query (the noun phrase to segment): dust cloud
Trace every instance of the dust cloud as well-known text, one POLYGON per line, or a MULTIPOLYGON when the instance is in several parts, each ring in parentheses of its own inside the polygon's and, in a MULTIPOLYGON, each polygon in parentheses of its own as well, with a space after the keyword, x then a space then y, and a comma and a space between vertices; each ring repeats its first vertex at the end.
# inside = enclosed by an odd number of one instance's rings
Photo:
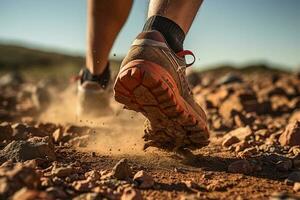
POLYGON ((63 91, 59 91, 55 88, 50 88, 50 94, 51 100, 50 104, 46 110, 40 115, 38 120, 40 121, 56 123, 61 124, 74 124, 79 125, 78 122, 79 122, 76 117, 76 85, 74 84, 68 87, 64 90, 63 91))
POLYGON ((124 155, 122 154, 140 155, 145 154, 143 147, 144 142, 142 138, 144 131, 144 118, 142 115, 135 112, 123 109, 123 106, 115 102, 111 97, 111 105, 114 111, 113 115, 103 117, 96 119, 80 119, 76 117, 76 86, 73 85, 61 92, 52 91, 52 102, 46 111, 40 115, 39 120, 45 122, 49 121, 63 125, 70 124, 81 126, 88 126, 92 128, 94 133, 92 139, 84 150, 85 151, 91 151, 107 155, 124 155))

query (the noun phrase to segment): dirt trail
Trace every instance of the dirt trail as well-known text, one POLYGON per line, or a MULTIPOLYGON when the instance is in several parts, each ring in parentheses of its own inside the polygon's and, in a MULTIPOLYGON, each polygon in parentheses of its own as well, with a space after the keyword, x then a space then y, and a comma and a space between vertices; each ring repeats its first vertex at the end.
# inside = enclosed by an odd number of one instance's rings
POLYGON ((0 80, 0 117, 1 121, 0 128, 0 199, 40 199, 123 199, 284 199, 285 195, 292 199, 299 199, 300 179, 300 74, 283 72, 265 69, 244 73, 238 70, 230 71, 211 71, 189 75, 194 85, 193 91, 196 99, 206 110, 211 134, 211 142, 207 147, 191 152, 187 151, 182 154, 167 152, 152 148, 143 151, 143 138, 144 119, 141 115, 123 109, 122 106, 112 101, 114 114, 94 120, 77 119, 75 115, 76 89, 74 85, 61 90, 54 84, 37 88, 37 84, 25 81, 14 84, 0 80))

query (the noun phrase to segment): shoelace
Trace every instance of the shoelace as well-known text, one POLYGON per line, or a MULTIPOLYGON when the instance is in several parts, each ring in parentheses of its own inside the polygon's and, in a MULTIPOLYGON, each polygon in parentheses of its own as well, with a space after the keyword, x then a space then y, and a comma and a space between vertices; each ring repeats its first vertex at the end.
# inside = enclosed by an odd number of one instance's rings
POLYGON ((185 67, 180 67, 179 66, 178 71, 183 81, 183 83, 188 90, 189 94, 193 94, 191 89, 187 81, 186 76, 186 68, 189 67, 194 64, 194 63, 196 59, 192 51, 188 50, 185 50, 181 51, 175 54, 178 56, 184 58, 185 56, 190 55, 193 57, 193 62, 185 65, 187 66, 185 67))

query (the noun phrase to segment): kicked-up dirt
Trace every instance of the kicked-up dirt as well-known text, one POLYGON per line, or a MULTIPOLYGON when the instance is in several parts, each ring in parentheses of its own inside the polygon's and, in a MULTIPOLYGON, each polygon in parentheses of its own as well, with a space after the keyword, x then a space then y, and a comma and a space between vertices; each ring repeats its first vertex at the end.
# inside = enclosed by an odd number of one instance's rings
POLYGON ((250 70, 214 70, 188 74, 195 98, 207 113, 210 131, 210 144, 203 148, 191 151, 185 149, 180 152, 168 152, 151 147, 144 151, 143 146, 145 142, 143 138, 144 120, 142 116, 131 111, 124 110, 122 106, 112 100, 113 113, 97 119, 80 119, 75 117, 76 98, 76 84, 65 87, 58 81, 54 79, 34 81, 17 73, 8 73, 0 78, 0 199, 24 199, 28 200, 39 199, 117 199, 128 200, 151 199, 271 199, 299 199, 300 189, 300 74, 279 71, 262 68, 250 70))

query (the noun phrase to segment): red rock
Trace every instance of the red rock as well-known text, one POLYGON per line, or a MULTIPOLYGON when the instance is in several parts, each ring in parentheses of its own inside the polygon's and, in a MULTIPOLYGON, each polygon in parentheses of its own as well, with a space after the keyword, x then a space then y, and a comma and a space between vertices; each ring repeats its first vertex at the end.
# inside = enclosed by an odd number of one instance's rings
POLYGON ((28 167, 35 168, 39 166, 41 166, 46 163, 46 160, 38 158, 36 159, 28 160, 24 162, 24 165, 28 167))
POLYGON ((241 127, 231 131, 225 135, 229 136, 227 137, 232 136, 234 136, 240 140, 240 141, 247 140, 253 135, 252 130, 248 127, 250 126, 245 126, 247 127, 241 127))
POLYGON ((221 130, 225 128, 223 125, 222 120, 220 117, 216 117, 218 118, 212 119, 212 128, 215 130, 221 130))
POLYGON ((287 160, 283 161, 278 161, 280 162, 276 163, 276 166, 277 170, 284 172, 285 172, 289 171, 292 167, 293 164, 291 160, 287 160))
POLYGON ((135 181, 139 184, 139 188, 145 189, 150 188, 154 185, 154 181, 152 177, 153 176, 151 176, 147 173, 145 171, 141 170, 142 171, 138 171, 134 176, 133 180, 135 181))
POLYGON ((62 188, 56 187, 50 187, 46 189, 46 192, 56 199, 67 199, 68 197, 67 195, 62 188))
MULTIPOLYGON (((90 193, 84 193, 75 197, 75 198, 72 199, 74 200, 94 200, 101 199, 103 198, 101 193, 96 192, 92 192, 90 193)), ((115 198, 110 198, 113 199, 115 198)), ((109 197, 108 199, 110 199, 109 197)))
POLYGON ((213 180, 209 182, 211 183, 207 186, 207 190, 212 191, 226 191, 228 187, 232 187, 234 184, 232 182, 222 179, 216 179, 218 180, 213 180))
POLYGON ((289 107, 293 109, 299 109, 300 107, 300 96, 299 96, 295 98, 293 98, 290 102, 289 107))
POLYGON ((9 179, 6 177, 1 177, 0 180, 0 199, 4 199, 5 196, 10 196, 8 195, 9 193, 10 192, 11 192, 9 179))
POLYGON ((41 186, 44 187, 49 187, 53 185, 53 184, 50 178, 45 177, 41 177, 41 186))
POLYGON ((129 179, 132 175, 132 171, 129 165, 128 166, 128 162, 127 159, 121 159, 113 168, 111 174, 114 177, 121 180, 125 180, 129 179))
POLYGON ((89 135, 82 135, 84 136, 79 136, 74 138, 69 141, 69 143, 73 145, 73 146, 80 147, 85 147, 87 146, 89 141, 91 140, 91 136, 89 135))
POLYGON ((249 147, 251 148, 247 148, 243 150, 244 151, 238 153, 238 156, 242 158, 245 158, 250 157, 258 153, 258 151, 256 147, 249 147))
POLYGON ((196 193, 198 194, 185 194, 181 195, 179 200, 200 200, 201 198, 200 193, 196 193))
POLYGON ((35 190, 31 190, 26 188, 22 188, 22 189, 16 192, 11 199, 12 200, 21 200, 19 199, 26 200, 35 200, 39 199, 46 200, 54 200, 51 195, 50 195, 45 192, 35 190))
POLYGON ((191 180, 187 180, 189 181, 183 181, 183 184, 187 185, 185 186, 187 187, 191 190, 196 192, 201 191, 205 191, 206 189, 206 188, 202 186, 191 180))
POLYGON ((219 108, 219 113, 223 118, 225 121, 229 121, 233 119, 232 118, 234 114, 234 112, 240 112, 244 109, 243 108, 238 97, 239 96, 233 95, 235 96, 230 96, 228 99, 223 102, 219 108))
POLYGON ((66 177, 72 174, 74 171, 72 167, 54 167, 52 170, 52 174, 53 176, 62 177, 66 177))
POLYGON ((54 149, 54 146, 52 138, 48 137, 50 136, 43 137, 33 136, 35 137, 30 137, 27 141, 35 144, 39 143, 43 143, 48 144, 50 148, 54 149))
POLYGON ((7 161, 6 164, 1 166, 0 169, 0 199, 4 199, 23 187, 25 187, 31 189, 37 189, 40 184, 40 175, 32 168, 25 166, 21 163, 13 164, 9 164, 7 161))
POLYGON ((190 70, 188 70, 186 74, 187 79, 189 84, 193 87, 197 86, 201 81, 199 72, 194 71, 190 70))
POLYGON ((121 200, 141 200, 143 199, 141 194, 139 190, 132 188, 126 188, 123 193, 121 197, 121 200))
POLYGON ((276 192, 272 193, 272 194, 269 199, 272 200, 297 200, 299 199, 299 195, 295 195, 291 193, 289 193, 285 191, 281 192, 276 192))
POLYGON ((63 136, 63 133, 59 127, 58 129, 57 129, 52 133, 52 137, 55 143, 59 143, 61 140, 63 136))
POLYGON ((279 87, 275 87, 272 85, 265 87, 261 90, 260 89, 259 94, 261 97, 268 98, 269 98, 276 95, 279 96, 286 96, 286 94, 285 90, 279 87))
POLYGON ((13 141, 7 145, 4 149, 0 151, 0 157, 2 157, 6 159, 14 159, 17 161, 24 161, 39 158, 46 159, 52 161, 56 159, 54 148, 48 144, 44 142, 38 142, 34 143, 33 141, 26 141, 21 140, 17 141, 13 141))
POLYGON ((251 174, 253 172, 254 168, 249 161, 245 160, 240 160, 236 161, 232 163, 228 166, 228 172, 235 173, 247 174, 251 174))
POLYGON ((217 91, 213 93, 208 94, 206 98, 207 101, 214 107, 219 107, 223 100, 224 100, 228 97, 229 93, 227 89, 226 88, 222 88, 217 91))
POLYGON ((256 130, 255 135, 258 135, 264 138, 265 138, 269 137, 271 133, 267 130, 269 129, 261 129, 257 131, 256 130))
POLYGON ((15 165, 13 169, 6 172, 7 178, 8 176, 10 180, 14 180, 14 182, 20 181, 21 184, 29 188, 36 188, 40 183, 39 175, 32 168, 24 166, 21 164, 19 163, 15 165))
POLYGON ((284 132, 280 135, 279 140, 279 141, 282 146, 287 146, 285 145, 292 146, 300 145, 300 121, 294 121, 290 123, 286 126, 286 127, 284 132))
POLYGON ((53 123, 47 122, 48 123, 40 122, 42 123, 38 123, 37 127, 43 131, 49 133, 49 134, 53 133, 56 129, 61 128, 62 128, 62 127, 53 123))
POLYGON ((291 153, 296 156, 300 155, 300 145, 296 145, 296 146, 291 147, 289 151, 289 153, 291 153))
POLYGON ((296 121, 300 121, 300 110, 298 110, 294 112, 293 113, 290 118, 289 121, 290 122, 296 121))
POLYGON ((274 96, 270 98, 272 107, 272 111, 277 113, 281 113, 288 112, 290 111, 290 107, 289 106, 290 102, 288 98, 284 96, 274 96))
POLYGON ((251 146, 248 141, 243 140, 243 141, 240 142, 233 145, 231 146, 234 148, 235 152, 239 152, 242 151, 247 148, 251 146))
POLYGON ((240 142, 240 140, 235 136, 229 135, 231 136, 227 136, 227 138, 225 135, 225 138, 222 143, 222 146, 227 148, 236 143, 240 142))
POLYGON ((14 139, 19 140, 26 139, 28 137, 28 133, 27 128, 24 124, 17 123, 12 125, 13 131, 13 135, 14 139))
POLYGON ((29 134, 32 136, 43 137, 49 136, 50 135, 46 132, 42 131, 43 130, 32 126, 28 126, 26 129, 26 130, 28 133, 29 134))
POLYGON ((219 78, 216 82, 217 85, 222 85, 236 83, 241 83, 243 82, 243 78, 238 74, 236 73, 230 72, 226 74, 219 78))
POLYGON ((94 186, 92 182, 88 179, 84 180, 81 180, 73 182, 73 184, 72 184, 75 190, 82 192, 85 192, 90 190, 94 186))
POLYGON ((100 180, 100 178, 101 176, 99 172, 95 170, 91 170, 91 171, 85 173, 85 176, 86 178, 92 180, 90 181, 95 181, 100 180))
POLYGON ((300 182, 295 182, 297 183, 294 183, 293 189, 295 192, 299 192, 300 190, 300 182))
POLYGON ((6 140, 10 140, 12 138, 13 130, 11 126, 9 124, 5 122, 4 122, 0 124, 0 141, 6 140))

